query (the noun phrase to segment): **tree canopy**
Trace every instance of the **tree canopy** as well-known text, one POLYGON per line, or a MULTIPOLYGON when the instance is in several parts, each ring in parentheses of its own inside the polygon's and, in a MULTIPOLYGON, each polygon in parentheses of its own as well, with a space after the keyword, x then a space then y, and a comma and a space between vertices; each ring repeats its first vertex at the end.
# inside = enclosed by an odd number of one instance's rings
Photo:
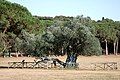
POLYGON ((0 47, 0 54, 6 53, 7 51, 16 52, 18 51, 27 55, 39 56, 48 55, 61 55, 70 54, 70 52, 76 53, 80 55, 90 55, 88 56, 95 55, 99 55, 104 54, 104 49, 107 49, 104 45, 108 44, 108 52, 113 52, 112 48, 114 48, 114 51, 119 52, 120 52, 120 49, 118 49, 120 40, 120 21, 115 21, 111 19, 106 18, 106 20, 104 17, 100 20, 97 21, 93 20, 89 17, 84 17, 83 15, 79 15, 75 17, 69 16, 59 16, 51 17, 35 16, 30 13, 27 8, 15 3, 12 3, 8 1, 4 0, 0 0, 0 42, 1 40, 0 47), (72 46, 71 50, 67 49, 72 46))

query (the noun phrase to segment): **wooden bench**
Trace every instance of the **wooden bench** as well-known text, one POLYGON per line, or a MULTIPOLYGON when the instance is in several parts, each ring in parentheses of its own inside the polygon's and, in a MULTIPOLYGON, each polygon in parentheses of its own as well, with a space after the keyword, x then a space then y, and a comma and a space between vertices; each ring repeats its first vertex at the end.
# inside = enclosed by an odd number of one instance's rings
POLYGON ((93 71, 94 70, 116 70, 117 68, 117 62, 101 62, 99 63, 91 63, 93 71))

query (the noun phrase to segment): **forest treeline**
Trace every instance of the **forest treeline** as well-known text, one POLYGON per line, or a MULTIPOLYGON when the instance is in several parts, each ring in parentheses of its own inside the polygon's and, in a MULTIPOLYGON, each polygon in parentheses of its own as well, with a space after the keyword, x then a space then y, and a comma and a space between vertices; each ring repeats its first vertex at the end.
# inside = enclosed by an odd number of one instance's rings
POLYGON ((93 20, 89 17, 84 17, 83 15, 79 15, 75 17, 67 16, 44 17, 40 16, 34 16, 29 12, 27 8, 18 4, 9 2, 9 1, 4 0, 0 0, 0 55, 6 55, 9 53, 14 52, 18 52, 23 53, 26 55, 38 56, 49 55, 62 55, 67 54, 70 52, 76 53, 80 55, 99 55, 106 54, 106 55, 110 54, 114 54, 116 55, 120 53, 120 48, 119 50, 120 44, 120 21, 114 21, 114 20, 102 17, 102 19, 97 21, 93 20))

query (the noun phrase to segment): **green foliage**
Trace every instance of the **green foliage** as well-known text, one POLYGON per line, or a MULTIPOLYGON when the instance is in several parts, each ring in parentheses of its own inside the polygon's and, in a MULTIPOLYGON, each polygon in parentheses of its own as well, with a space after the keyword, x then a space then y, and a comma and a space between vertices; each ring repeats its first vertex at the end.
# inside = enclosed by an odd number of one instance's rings
MULTIPOLYGON (((28 12, 27 8, 15 3, 12 3, 5 0, 1 0, 0 3, 0 23, 4 24, 3 25, 1 28, 3 32, 4 30, 7 26, 7 32, 15 31, 15 34, 19 32, 19 34, 21 30, 24 29, 28 32, 33 33, 43 32, 42 30, 44 29, 41 29, 47 25, 43 26, 42 26, 39 20, 33 17, 29 11, 28 12)), ((48 26, 47 24, 48 27, 51 23, 50 21, 46 21, 48 22, 48 26)))
MULTIPOLYGON (((23 35, 22 31, 24 30, 32 34, 32 33, 36 34, 44 32, 42 28, 41 30, 41 25, 39 24, 41 24, 39 20, 34 18, 31 14, 27 9, 27 8, 15 3, 12 3, 5 0, 0 0, 0 32, 4 35, 6 35, 6 37, 3 36, 1 37, 2 41, 6 42, 4 43, 4 47, 2 43, 1 45, 1 51, 3 48, 8 50, 13 49, 13 51, 16 51, 15 46, 18 46, 16 45, 20 42, 22 43, 18 45, 21 47, 20 45, 24 45, 24 47, 27 43, 23 41, 27 40, 30 40, 26 38, 24 39, 20 39, 22 38, 18 36, 23 35), (8 47, 12 46, 11 47, 11 48, 8 47), (15 37, 12 36, 14 35, 15 37), (15 41, 16 39, 16 43, 15 41)), ((31 48, 34 48, 31 45, 35 44, 33 43, 32 43, 28 46, 27 46, 29 49, 27 51, 29 50, 30 52, 31 48)), ((22 51, 24 51, 23 48, 22 51)), ((29 42, 31 41, 27 41, 29 42)), ((26 53, 26 51, 24 52, 26 53)), ((21 51, 21 48, 20 49, 21 51)))
POLYGON ((38 56, 48 55, 50 50, 54 49, 53 48, 52 41, 53 43, 53 35, 48 33, 46 33, 42 35, 37 35, 36 38, 36 51, 38 56))
MULTIPOLYGON (((59 54, 57 55, 61 54, 59 52, 59 50, 63 47, 66 51, 68 46, 72 46, 73 48, 72 52, 73 51, 75 53, 79 53, 83 55, 100 55, 102 54, 101 50, 102 51, 99 40, 96 38, 95 37, 90 31, 88 27, 84 26, 83 26, 77 22, 72 21, 70 25, 68 24, 70 26, 64 26, 63 27, 62 22, 55 23, 53 26, 49 27, 47 31, 52 33, 54 35, 54 39, 53 41, 55 42, 52 42, 54 47, 53 52, 59 54)), ((50 37, 48 40, 49 41, 45 40, 48 42, 49 42, 50 37)))
POLYGON ((101 55, 102 53, 102 48, 101 48, 99 40, 92 34, 88 28, 89 27, 83 26, 81 26, 78 30, 79 38, 80 36, 81 46, 81 54, 84 55, 90 55, 88 56, 93 55, 101 55))
POLYGON ((11 49, 11 50, 15 51, 19 51, 30 55, 39 56, 50 54, 51 51, 53 55, 54 54, 61 55, 60 51, 63 47, 65 53, 69 51, 67 51, 68 46, 72 46, 73 47, 72 51, 75 53, 78 53, 84 55, 101 55, 102 51, 100 43, 105 42, 103 41, 107 40, 109 45, 109 43, 114 43, 115 41, 120 39, 120 21, 114 21, 110 19, 106 18, 106 20, 103 16, 102 20, 94 21, 93 19, 92 21, 90 17, 84 17, 83 15, 74 17, 59 16, 51 17, 32 16, 31 14, 26 7, 24 7, 18 4, 9 2, 5 0, 0 0, 0 42, 1 40, 0 47, 0 51, 1 53, 6 50, 6 51, 11 49))
POLYGON ((35 41, 36 40, 34 34, 30 34, 24 30, 22 32, 20 36, 20 39, 19 38, 16 38, 16 40, 17 42, 16 42, 16 46, 18 48, 18 50, 27 54, 32 54, 36 45, 35 45, 35 41), (20 40, 21 39, 21 40, 20 40))

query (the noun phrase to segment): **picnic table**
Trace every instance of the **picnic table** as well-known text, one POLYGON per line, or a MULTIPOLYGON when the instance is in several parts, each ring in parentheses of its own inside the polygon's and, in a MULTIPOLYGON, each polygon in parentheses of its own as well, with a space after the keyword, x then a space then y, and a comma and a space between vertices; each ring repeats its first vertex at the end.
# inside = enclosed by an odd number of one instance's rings
POLYGON ((49 61, 46 62, 40 61, 36 62, 8 62, 8 66, 9 64, 8 68, 47 68, 47 69, 52 67, 52 65, 53 63, 49 61))
POLYGON ((93 71, 94 70, 116 70, 117 68, 117 62, 100 62, 98 63, 91 63, 93 71))

